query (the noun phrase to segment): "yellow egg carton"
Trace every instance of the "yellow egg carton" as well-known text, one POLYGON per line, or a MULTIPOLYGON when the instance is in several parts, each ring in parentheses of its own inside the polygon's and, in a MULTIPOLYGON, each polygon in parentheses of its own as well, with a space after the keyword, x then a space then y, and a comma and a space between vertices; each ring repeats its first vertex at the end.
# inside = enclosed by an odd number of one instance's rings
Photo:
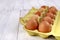
MULTIPOLYGON (((55 40, 60 40, 60 11, 57 11, 56 14, 57 14, 55 18, 54 23, 52 26, 51 32, 47 33, 43 33, 38 31, 37 29, 35 30, 29 30, 25 28, 26 22, 26 20, 30 20, 28 19, 35 14, 32 14, 38 10, 39 9, 32 8, 28 13, 28 14, 23 17, 20 17, 19 22, 24 25, 24 28, 28 33, 29 34, 33 36, 39 36, 43 38, 47 38, 51 35, 52 35, 57 39, 55 40)), ((39 18, 41 18, 40 16, 39 18)), ((39 21, 39 20, 38 19, 38 21, 39 21)))

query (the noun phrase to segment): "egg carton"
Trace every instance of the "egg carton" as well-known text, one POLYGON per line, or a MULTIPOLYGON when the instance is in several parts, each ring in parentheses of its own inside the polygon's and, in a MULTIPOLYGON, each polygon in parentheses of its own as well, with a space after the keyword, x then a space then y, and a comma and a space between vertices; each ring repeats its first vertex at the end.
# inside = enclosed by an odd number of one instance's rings
MULTIPOLYGON (((27 13, 28 14, 23 17, 20 17, 20 18, 19 22, 24 25, 24 30, 26 30, 27 31, 29 35, 34 36, 39 36, 43 38, 47 38, 51 35, 52 35, 57 39, 55 40, 60 40, 60 11, 57 11, 56 14, 57 14, 55 18, 54 23, 52 26, 51 32, 47 33, 43 33, 38 31, 37 29, 35 30, 29 30, 25 28, 26 22, 26 20, 30 19, 28 18, 34 15, 33 13, 37 11, 39 9, 33 8, 27 13)), ((39 18, 41 18, 40 16, 39 18)), ((38 19, 38 21, 39 21, 39 20, 38 19)))

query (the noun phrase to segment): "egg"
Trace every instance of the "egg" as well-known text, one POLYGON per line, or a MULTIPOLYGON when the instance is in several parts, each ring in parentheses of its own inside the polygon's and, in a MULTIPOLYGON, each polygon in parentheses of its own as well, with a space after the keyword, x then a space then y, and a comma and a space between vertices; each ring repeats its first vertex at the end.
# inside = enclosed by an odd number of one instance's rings
POLYGON ((44 5, 42 6, 40 7, 42 8, 49 8, 49 7, 44 5))
POLYGON ((48 6, 41 6, 41 8, 39 8, 39 11, 42 12, 49 8, 48 6))
POLYGON ((55 21, 48 16, 47 16, 43 18, 42 21, 46 21, 51 24, 53 24, 53 21, 55 21))
POLYGON ((43 21, 39 24, 38 31, 40 32, 47 33, 51 31, 51 26, 47 21, 43 21))
POLYGON ((52 18, 53 19, 55 19, 55 15, 52 13, 50 12, 45 15, 48 16, 52 18))
POLYGON ((41 12, 37 11, 35 14, 39 16, 41 16, 41 12))
POLYGON ((26 25, 26 29, 30 30, 34 30, 38 28, 38 23, 36 19, 34 18, 36 17, 32 17, 31 19, 27 21, 26 25))
POLYGON ((56 15, 57 9, 53 6, 51 6, 48 11, 49 12, 51 12, 56 15))
POLYGON ((31 19, 35 19, 37 22, 39 17, 38 15, 33 15, 31 18, 31 19))

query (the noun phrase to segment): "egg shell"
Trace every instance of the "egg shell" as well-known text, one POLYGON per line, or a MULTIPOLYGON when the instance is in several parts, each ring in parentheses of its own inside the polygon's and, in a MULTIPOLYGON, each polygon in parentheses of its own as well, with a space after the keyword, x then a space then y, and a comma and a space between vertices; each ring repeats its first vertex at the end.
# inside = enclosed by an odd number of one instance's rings
POLYGON ((42 21, 39 25, 38 30, 41 32, 46 33, 51 32, 51 25, 46 21, 42 21))
POLYGON ((38 28, 38 23, 37 18, 39 17, 36 16, 34 16, 26 22, 26 28, 30 30, 34 30, 38 28))
POLYGON ((46 16, 48 16, 52 18, 53 19, 55 19, 56 14, 55 16, 52 12, 48 12, 47 14, 46 12, 46 16))
POLYGON ((47 16, 43 18, 42 21, 46 21, 51 24, 53 24, 54 20, 52 19, 48 16, 47 16))

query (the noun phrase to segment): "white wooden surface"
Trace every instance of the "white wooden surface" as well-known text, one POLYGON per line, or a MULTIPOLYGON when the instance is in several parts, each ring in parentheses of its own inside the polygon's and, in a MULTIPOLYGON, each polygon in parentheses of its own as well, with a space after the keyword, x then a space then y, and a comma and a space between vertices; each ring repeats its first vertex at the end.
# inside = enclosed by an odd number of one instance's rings
POLYGON ((54 40, 54 38, 45 39, 38 37, 29 36, 23 28, 24 27, 20 24, 19 24, 18 20, 19 22, 19 17, 21 17, 25 15, 28 11, 30 9, 31 9, 32 6, 36 7, 37 8, 38 8, 42 5, 50 5, 48 6, 52 5, 56 6, 59 10, 60 8, 60 4, 59 6, 60 1, 58 0, 0 0, 0 40, 54 40))
POLYGON ((17 40, 17 36, 18 34, 17 35, 18 29, 18 21, 20 10, 20 1, 18 0, 0 0, 0 40, 17 40))

